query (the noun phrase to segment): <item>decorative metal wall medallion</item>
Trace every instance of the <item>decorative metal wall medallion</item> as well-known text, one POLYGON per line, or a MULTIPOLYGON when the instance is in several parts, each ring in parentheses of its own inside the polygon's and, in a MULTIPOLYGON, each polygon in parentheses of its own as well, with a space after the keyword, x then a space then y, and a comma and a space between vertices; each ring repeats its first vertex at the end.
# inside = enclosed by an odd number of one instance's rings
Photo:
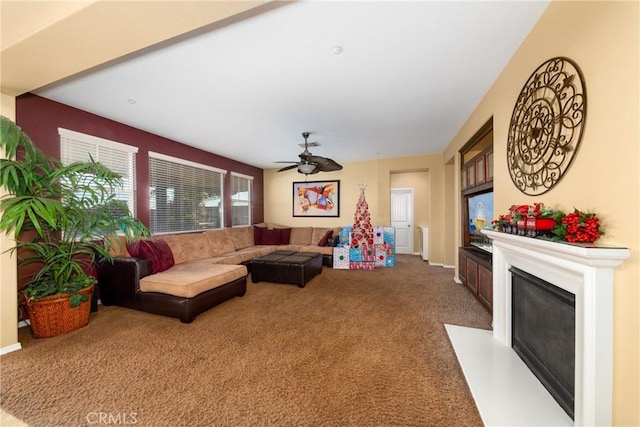
POLYGON ((510 175, 513 182, 520 191, 528 195, 541 195, 556 185, 567 171, 576 153, 582 139, 586 113, 586 90, 583 77, 577 65, 568 58, 556 57, 545 62, 536 69, 525 84, 517 99, 510 122, 507 146, 507 158, 510 175))

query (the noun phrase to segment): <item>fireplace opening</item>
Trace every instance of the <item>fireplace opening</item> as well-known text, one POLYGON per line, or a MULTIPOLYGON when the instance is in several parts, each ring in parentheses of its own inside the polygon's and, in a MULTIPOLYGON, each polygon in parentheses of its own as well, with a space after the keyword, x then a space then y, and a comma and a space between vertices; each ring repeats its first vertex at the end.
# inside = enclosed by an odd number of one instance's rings
POLYGON ((511 266, 512 280, 512 346, 515 351, 570 417, 574 420, 575 349, 575 295, 554 285, 517 268, 511 266))

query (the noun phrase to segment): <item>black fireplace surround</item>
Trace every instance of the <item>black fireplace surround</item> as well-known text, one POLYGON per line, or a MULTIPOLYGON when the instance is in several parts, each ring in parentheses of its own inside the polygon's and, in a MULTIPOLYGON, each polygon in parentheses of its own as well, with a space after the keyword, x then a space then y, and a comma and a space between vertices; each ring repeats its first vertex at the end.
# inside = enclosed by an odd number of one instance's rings
POLYGON ((575 346, 575 295, 515 267, 511 267, 512 279, 512 347, 570 417, 574 419, 575 346))

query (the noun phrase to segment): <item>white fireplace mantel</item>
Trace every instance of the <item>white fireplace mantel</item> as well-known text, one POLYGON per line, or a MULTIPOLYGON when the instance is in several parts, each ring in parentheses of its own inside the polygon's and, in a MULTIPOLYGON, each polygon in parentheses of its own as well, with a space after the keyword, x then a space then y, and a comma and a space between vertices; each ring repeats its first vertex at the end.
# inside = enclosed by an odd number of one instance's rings
POLYGON ((610 425, 612 421, 613 321, 613 293, 614 271, 630 254, 629 249, 579 246, 524 237, 494 231, 482 230, 493 242, 493 337, 507 346, 511 346, 511 274, 509 270, 512 266, 538 277, 575 295, 576 330, 575 335, 575 394, 574 417, 575 425, 610 425))

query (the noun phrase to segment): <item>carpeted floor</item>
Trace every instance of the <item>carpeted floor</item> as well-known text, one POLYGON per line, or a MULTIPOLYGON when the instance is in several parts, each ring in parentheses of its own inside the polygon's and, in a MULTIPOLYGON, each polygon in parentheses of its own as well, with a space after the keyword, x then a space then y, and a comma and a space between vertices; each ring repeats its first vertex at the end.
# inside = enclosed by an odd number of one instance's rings
POLYGON ((244 426, 267 425, 290 426, 452 426, 478 426, 482 423, 443 325, 447 323, 489 329, 491 317, 469 293, 453 281, 453 270, 429 266, 417 256, 400 255, 394 268, 379 268, 373 271, 334 270, 326 268, 303 289, 294 286, 267 283, 249 284, 246 296, 225 303, 200 316, 191 324, 182 324, 177 320, 115 307, 100 307, 86 328, 57 338, 34 340, 23 327, 19 337, 24 349, 1 357, 1 408, 32 426, 80 426, 110 424, 134 424, 138 426, 244 426))

